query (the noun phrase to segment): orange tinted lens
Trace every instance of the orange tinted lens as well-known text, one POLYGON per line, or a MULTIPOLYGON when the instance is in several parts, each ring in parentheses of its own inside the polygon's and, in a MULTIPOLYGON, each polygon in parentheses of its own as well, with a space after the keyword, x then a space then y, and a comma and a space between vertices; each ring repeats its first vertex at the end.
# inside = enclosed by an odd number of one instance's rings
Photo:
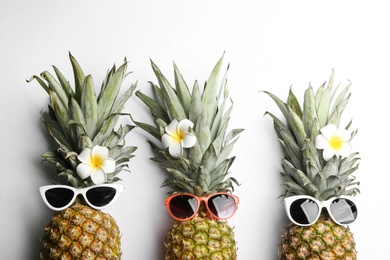
POLYGON ((198 207, 198 201, 194 197, 187 195, 179 195, 177 196, 172 198, 169 203, 169 209, 172 215, 179 219, 186 219, 191 217, 195 214, 196 214, 198 207))
POLYGON ((231 195, 227 194, 217 194, 210 197, 207 203, 208 207, 212 214, 219 218, 224 219, 229 218, 234 215, 235 212, 237 208, 236 202, 234 198, 231 195))

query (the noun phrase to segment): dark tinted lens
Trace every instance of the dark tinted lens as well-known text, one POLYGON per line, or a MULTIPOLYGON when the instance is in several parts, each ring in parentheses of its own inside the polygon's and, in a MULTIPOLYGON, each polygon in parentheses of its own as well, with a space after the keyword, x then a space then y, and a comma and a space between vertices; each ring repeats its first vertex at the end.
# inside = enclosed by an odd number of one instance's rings
POLYGON ((180 219, 184 219, 188 218, 192 216, 196 213, 198 206, 198 202, 194 197, 186 195, 178 195, 180 196, 173 197, 170 201, 169 207, 171 214, 180 219))
POLYGON ((86 193, 86 196, 89 202, 93 205, 97 207, 100 207, 105 206, 111 202, 115 196, 116 194, 116 189, 115 189, 111 187, 97 187, 89 189, 86 193))
POLYGON ((319 213, 319 207, 315 201, 308 199, 298 199, 292 203, 289 210, 290 210, 290 214, 293 220, 298 223, 304 225, 312 224, 316 219, 319 213))
POLYGON ((341 199, 336 199, 331 203, 330 208, 331 213, 334 219, 341 224, 349 224, 355 221, 357 217, 357 208, 356 206, 351 200, 343 198, 339 198, 341 199))
POLYGON ((49 204, 53 206, 53 207, 60 208, 65 206, 73 199, 74 193, 72 190, 64 188, 53 188, 45 192, 45 196, 49 204))
POLYGON ((227 218, 231 217, 234 213, 236 209, 237 206, 233 197, 229 195, 225 194, 218 194, 209 198, 208 203, 208 207, 211 212, 216 216, 220 218, 227 218))

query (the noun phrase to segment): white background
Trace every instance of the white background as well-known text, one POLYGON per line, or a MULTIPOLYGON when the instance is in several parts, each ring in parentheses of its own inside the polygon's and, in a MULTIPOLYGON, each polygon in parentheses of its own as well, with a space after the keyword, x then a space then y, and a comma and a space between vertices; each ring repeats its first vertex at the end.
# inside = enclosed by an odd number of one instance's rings
MULTIPOLYGON (((190 86, 196 78, 203 84, 217 60, 225 53, 225 66, 230 63, 228 80, 234 105, 230 128, 245 128, 233 151, 237 157, 231 169, 231 176, 237 178, 241 184, 235 191, 241 201, 238 212, 229 222, 235 228, 239 260, 266 260, 277 259, 277 246, 283 227, 287 222, 279 196, 282 192, 279 173, 282 154, 273 130, 271 118, 263 115, 267 111, 280 115, 276 106, 261 90, 267 90, 285 99, 291 85, 300 98, 310 82, 316 88, 329 78, 331 70, 335 69, 335 82, 344 85, 352 81, 352 96, 345 115, 346 120, 353 119, 353 127, 360 130, 352 143, 362 159, 358 170, 355 175, 360 182, 361 193, 357 197, 360 218, 350 227, 356 240, 359 259, 387 259, 389 229, 387 213, 389 209, 388 130, 389 104, 390 41, 389 32, 390 18, 385 1, 290 1, 166 0, 161 1, 141 0, 113 1, 90 0, 0 0, 0 85, 1 89, 0 130, 0 194, 1 258, 8 260, 38 259, 44 225, 54 213, 44 205, 38 192, 39 186, 50 184, 56 170, 49 165, 41 162, 41 154, 50 149, 49 138, 38 116, 40 109, 47 109, 48 97, 37 82, 27 84, 26 79, 45 70, 52 72, 51 65, 56 65, 73 82, 68 50, 74 55, 87 74, 92 74, 96 86, 100 86, 107 69, 114 64, 121 64, 125 56, 130 61, 129 68, 135 72, 127 78, 127 85, 138 80, 138 88, 149 94, 149 81, 156 81, 149 64, 151 58, 172 81, 172 64, 174 60, 190 86)), ((128 134, 127 144, 139 147, 130 164, 131 173, 121 172, 122 183, 126 188, 124 194, 108 211, 117 221, 122 233, 123 259, 163 260, 163 241, 171 220, 163 204, 167 188, 160 188, 166 174, 149 159, 152 155, 146 141, 149 137, 137 129, 128 134)), ((148 120, 146 109, 134 95, 126 105, 125 111, 140 119, 148 120)), ((127 117, 123 122, 130 123, 127 117)))

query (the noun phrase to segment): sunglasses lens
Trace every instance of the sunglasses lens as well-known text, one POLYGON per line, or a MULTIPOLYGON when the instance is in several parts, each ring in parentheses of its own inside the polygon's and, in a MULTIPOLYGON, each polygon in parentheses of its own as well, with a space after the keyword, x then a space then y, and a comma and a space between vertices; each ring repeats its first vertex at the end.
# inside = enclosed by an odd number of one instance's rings
POLYGON ((179 219, 184 219, 189 218, 194 215, 197 211, 198 207, 198 201, 194 197, 187 195, 181 195, 174 197, 170 200, 169 209, 172 215, 179 219))
POLYGON ((349 224, 355 221, 357 217, 357 208, 356 206, 351 200, 343 198, 339 198, 341 199, 336 199, 331 203, 330 208, 331 213, 334 219, 341 224, 349 224))
POLYGON ((115 188, 109 187, 96 187, 90 189, 86 192, 86 196, 89 202, 93 205, 97 207, 101 207, 105 206, 111 202, 115 196, 117 192, 115 188))
POLYGON ((46 199, 50 205, 56 208, 60 208, 65 206, 73 199, 74 193, 72 190, 58 187, 59 188, 53 188, 46 191, 45 190, 45 195, 46 199))
POLYGON ((289 211, 292 218, 296 223, 303 225, 311 225, 315 221, 319 214, 319 207, 316 202, 310 199, 304 198, 300 199, 298 199, 293 202, 290 207, 289 211))
POLYGON ((210 197, 207 203, 207 205, 210 211, 217 217, 223 219, 230 218, 235 212, 237 208, 236 202, 233 197, 227 194, 217 194, 211 197, 210 197))

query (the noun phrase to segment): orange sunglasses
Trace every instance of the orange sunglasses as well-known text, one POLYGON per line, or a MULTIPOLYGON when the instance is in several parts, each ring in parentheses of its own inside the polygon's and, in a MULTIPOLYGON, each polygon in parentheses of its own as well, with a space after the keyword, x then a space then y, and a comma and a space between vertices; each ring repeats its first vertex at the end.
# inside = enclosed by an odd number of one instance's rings
POLYGON ((168 211, 172 218, 179 221, 186 221, 191 219, 197 215, 201 202, 204 201, 208 212, 211 217, 218 220, 222 220, 227 219, 233 216, 238 208, 239 198, 229 193, 223 192, 219 192, 206 197, 199 197, 193 194, 189 193, 178 193, 168 197, 165 199, 164 204, 168 209, 168 211))

